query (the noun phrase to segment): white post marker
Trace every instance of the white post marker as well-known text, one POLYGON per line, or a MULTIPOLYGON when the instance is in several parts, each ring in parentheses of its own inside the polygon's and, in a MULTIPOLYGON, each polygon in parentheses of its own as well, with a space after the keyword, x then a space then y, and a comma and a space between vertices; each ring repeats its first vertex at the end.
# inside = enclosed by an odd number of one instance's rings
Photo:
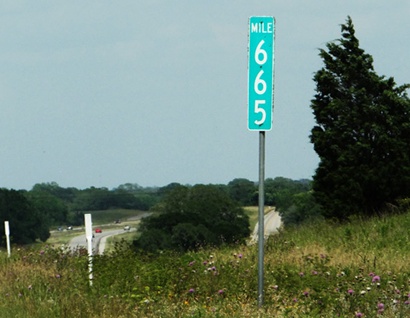
POLYGON ((251 131, 259 131, 259 174, 258 225, 258 304, 260 308, 263 303, 264 277, 264 196, 265 162, 265 132, 272 129, 273 97, 274 55, 274 45, 275 23, 274 17, 262 16, 260 17, 250 17, 248 27, 249 40, 248 55, 248 129, 251 131))
POLYGON ((91 214, 86 214, 84 215, 85 221, 86 233, 86 237, 88 249, 89 261, 89 282, 90 286, 92 286, 93 274, 92 270, 93 260, 93 253, 92 242, 93 238, 92 227, 92 221, 91 214))
POLYGON ((5 232, 7 244, 7 248, 8 256, 9 257, 11 256, 10 239, 10 232, 9 225, 9 221, 5 221, 4 224, 5 228, 5 232))

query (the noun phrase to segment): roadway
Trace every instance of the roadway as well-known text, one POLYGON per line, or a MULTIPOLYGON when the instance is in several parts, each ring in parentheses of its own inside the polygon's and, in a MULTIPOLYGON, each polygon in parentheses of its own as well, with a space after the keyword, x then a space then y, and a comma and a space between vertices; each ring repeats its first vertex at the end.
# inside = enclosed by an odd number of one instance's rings
MULTIPOLYGON (((102 233, 92 233, 94 234, 93 243, 93 254, 103 254, 103 253, 105 249, 105 245, 107 238, 116 235, 128 232, 121 228, 122 229, 108 230, 103 230, 102 233)), ((83 248, 88 248, 86 237, 85 233, 83 234, 75 237, 70 240, 69 244, 69 248, 73 250, 80 247, 83 248)), ((132 228, 131 229, 130 231, 137 230, 132 228)))
MULTIPOLYGON (((264 215, 264 235, 265 239, 270 235, 278 232, 278 229, 281 227, 282 223, 279 213, 273 209, 273 210, 264 215)), ((258 240, 258 227, 259 229, 258 222, 255 226, 253 233, 251 235, 250 244, 255 244, 258 240)))

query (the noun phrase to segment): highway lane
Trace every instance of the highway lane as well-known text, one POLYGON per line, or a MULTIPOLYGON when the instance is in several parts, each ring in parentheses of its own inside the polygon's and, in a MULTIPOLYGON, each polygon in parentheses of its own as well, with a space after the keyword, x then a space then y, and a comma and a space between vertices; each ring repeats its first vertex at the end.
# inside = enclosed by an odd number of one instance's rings
MULTIPOLYGON (((93 243, 93 254, 101 254, 104 252, 106 239, 109 237, 127 232, 128 231, 124 231, 121 227, 121 229, 109 230, 103 230, 102 233, 92 233, 94 234, 93 243)), ((81 234, 83 235, 79 235, 71 239, 69 243, 69 248, 73 250, 80 247, 85 248, 87 249, 88 247, 85 233, 81 234)), ((134 230, 136 229, 132 229, 130 230, 134 230)))
MULTIPOLYGON (((280 216, 278 212, 274 210, 271 211, 264 215, 264 235, 265 239, 270 235, 276 233, 282 224, 282 222, 280 216)), ((255 226, 253 233, 251 235, 250 244, 255 244, 258 240, 258 227, 259 229, 258 222, 255 226)))

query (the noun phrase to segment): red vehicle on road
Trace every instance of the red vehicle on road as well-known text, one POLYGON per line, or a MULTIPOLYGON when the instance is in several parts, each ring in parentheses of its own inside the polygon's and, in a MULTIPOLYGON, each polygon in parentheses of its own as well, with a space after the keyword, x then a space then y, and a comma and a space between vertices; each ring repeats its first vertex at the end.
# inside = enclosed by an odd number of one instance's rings
POLYGON ((96 228, 95 231, 95 233, 102 233, 102 230, 100 228, 96 228))

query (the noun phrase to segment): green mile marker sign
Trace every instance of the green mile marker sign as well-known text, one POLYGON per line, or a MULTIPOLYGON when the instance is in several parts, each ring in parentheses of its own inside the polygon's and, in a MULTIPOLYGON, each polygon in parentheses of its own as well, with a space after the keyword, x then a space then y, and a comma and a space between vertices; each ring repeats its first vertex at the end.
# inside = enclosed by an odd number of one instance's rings
POLYGON ((273 17, 249 17, 249 27, 248 32, 249 36, 248 59, 248 129, 252 131, 267 131, 272 129, 273 97, 274 52, 274 41, 275 21, 273 17))

